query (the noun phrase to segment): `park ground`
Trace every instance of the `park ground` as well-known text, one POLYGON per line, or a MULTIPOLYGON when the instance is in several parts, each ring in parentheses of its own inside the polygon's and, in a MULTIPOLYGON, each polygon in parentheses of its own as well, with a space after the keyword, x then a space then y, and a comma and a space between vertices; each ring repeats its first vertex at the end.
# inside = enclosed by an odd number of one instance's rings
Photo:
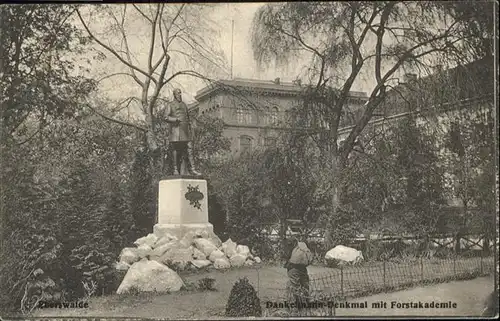
MULTIPOLYGON (((170 319, 219 319, 223 317, 226 304, 233 284, 242 277, 247 277, 258 292, 263 308, 264 315, 269 315, 265 303, 269 301, 279 301, 286 297, 285 291, 287 279, 285 268, 277 266, 262 266, 258 268, 245 268, 230 270, 225 272, 217 271, 211 271, 194 275, 188 275, 184 277, 185 283, 194 282, 202 278, 208 277, 216 279, 216 285, 217 291, 208 291, 202 292, 184 291, 168 294, 113 295, 90 298, 89 309, 51 309, 35 310, 32 316, 82 316, 105 317, 132 317, 170 319)), ((414 288, 391 293, 383 293, 366 297, 348 300, 348 302, 368 302, 368 308, 364 309, 358 308, 351 309, 339 308, 335 310, 335 316, 479 316, 482 310, 484 301, 493 288, 493 277, 480 277, 475 279, 464 281, 457 281, 414 288), (414 302, 449 301, 458 303, 455 309, 371 309, 371 302, 385 301, 389 306, 391 301, 404 302, 414 302)), ((309 275, 322 274, 331 270, 325 267, 310 266, 309 275)))

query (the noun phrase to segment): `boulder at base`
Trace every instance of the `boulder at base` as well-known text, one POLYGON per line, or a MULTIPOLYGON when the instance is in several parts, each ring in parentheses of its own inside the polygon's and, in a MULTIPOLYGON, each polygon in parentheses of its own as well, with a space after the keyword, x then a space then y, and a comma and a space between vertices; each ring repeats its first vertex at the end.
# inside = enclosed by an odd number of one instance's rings
POLYGON ((212 241, 212 243, 216 245, 218 248, 222 246, 222 242, 218 236, 214 233, 210 233, 209 237, 208 239, 212 241))
POLYGON ((205 230, 199 230, 194 233, 196 238, 201 238, 208 239, 209 237, 209 233, 205 230))
POLYGON ((135 288, 142 292, 151 292, 155 291, 160 292, 174 292, 179 291, 184 284, 178 274, 166 266, 154 261, 141 260, 143 261, 134 263, 128 270, 124 278, 117 291, 117 294, 127 293, 131 288, 135 288))
POLYGON ((171 235, 167 233, 168 234, 166 234, 157 240, 157 241, 152 248, 156 248, 168 243, 172 241, 178 240, 177 239, 176 237, 171 235))
POLYGON ((217 269, 229 269, 231 266, 230 262, 225 258, 221 258, 216 260, 215 261, 213 266, 217 269))
POLYGON ((194 266, 199 269, 210 265, 213 263, 208 260, 192 260, 191 263, 194 266))
POLYGON ((236 255, 236 250, 237 244, 234 242, 229 238, 226 242, 222 243, 222 250, 228 257, 232 257, 235 253, 236 255))
POLYGON ((191 249, 193 253, 192 255, 193 259, 198 260, 204 260, 206 259, 206 255, 204 253, 197 249, 193 247, 191 249))
POLYGON ((188 264, 192 259, 192 251, 189 249, 173 249, 168 251, 159 258, 160 262, 168 266, 177 270, 184 270, 188 264))
POLYGON ((149 245, 145 244, 141 244, 136 250, 137 255, 142 259, 143 258, 151 254, 152 249, 149 245))
POLYGON ((250 255, 250 251, 248 247, 249 246, 243 245, 237 245, 236 248, 236 253, 244 255, 246 257, 248 257, 250 255))
POLYGON ((125 271, 129 269, 130 267, 130 265, 128 263, 120 261, 120 262, 115 263, 114 266, 115 269, 121 271, 125 271))
POLYGON ((180 242, 184 247, 188 247, 192 245, 193 244, 193 240, 197 238, 196 234, 194 232, 190 231, 183 236, 180 242))
POLYGON ((150 246, 148 247, 153 247, 153 245, 157 242, 158 238, 157 236, 151 233, 146 236, 138 239, 134 242, 134 245, 139 246, 144 244, 150 246))
POLYGON ((216 249, 210 254, 209 259, 210 261, 215 262, 215 260, 226 257, 224 253, 218 249, 216 249))
POLYGON ((230 259, 230 263, 232 267, 239 267, 243 266, 247 258, 248 257, 242 254, 234 254, 230 259))
POLYGON ((120 262, 123 262, 128 264, 132 264, 140 260, 139 256, 136 251, 136 248, 125 248, 121 251, 120 258, 120 262))
POLYGON ((176 240, 173 240, 169 242, 159 246, 152 250, 150 253, 151 256, 161 256, 165 253, 170 250, 178 249, 182 248, 181 244, 180 242, 176 240))
POLYGON ((362 252, 352 248, 341 245, 337 245, 326 253, 325 257, 326 263, 330 266, 335 266, 339 264, 355 264, 363 260, 362 252))
POLYGON ((198 239, 194 239, 194 246, 202 252, 207 256, 209 256, 213 251, 217 250, 217 247, 211 241, 207 239, 197 238, 198 239))

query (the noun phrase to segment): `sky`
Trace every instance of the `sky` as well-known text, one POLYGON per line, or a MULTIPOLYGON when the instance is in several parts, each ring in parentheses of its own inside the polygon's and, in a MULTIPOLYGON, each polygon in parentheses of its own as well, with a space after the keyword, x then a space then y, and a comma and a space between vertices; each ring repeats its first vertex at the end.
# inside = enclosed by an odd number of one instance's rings
MULTIPOLYGON (((259 69, 253 57, 251 45, 251 29, 253 17, 257 11, 265 3, 253 2, 251 3, 226 3, 218 4, 211 17, 219 26, 219 33, 218 42, 227 59, 227 69, 230 70, 231 52, 232 23, 234 23, 233 36, 233 78, 246 78, 270 81, 278 77, 284 82, 292 82, 301 71, 292 67, 270 68, 266 70, 259 69)), ((121 77, 114 77, 103 82, 100 89, 109 97, 116 99, 125 98, 137 90, 137 85, 132 80, 121 77)), ((107 58, 102 62, 93 61, 92 73, 98 77, 103 77, 114 72, 125 71, 122 64, 107 52, 107 58)), ((184 99, 189 102, 193 101, 197 91, 203 88, 206 84, 182 78, 179 85, 183 90, 184 99)), ((131 37, 131 47, 137 48, 139 52, 145 53, 149 50, 147 41, 138 35, 137 37, 131 37)), ((93 29, 103 37, 99 30, 100 26, 98 20, 92 23, 93 29)), ((132 30, 141 33, 140 27, 132 30)), ((353 90, 360 90, 363 88, 353 88, 353 90)), ((167 96, 171 95, 169 88, 167 96)), ((230 78, 229 73, 225 78, 230 78)))
MULTIPOLYGON (((295 77, 295 73, 284 70, 270 69, 272 70, 259 71, 253 57, 251 46, 250 34, 252 21, 253 17, 257 10, 264 3, 225 3, 217 5, 218 7, 213 13, 211 18, 218 24, 220 34, 218 38, 219 44, 225 55, 228 63, 227 69, 230 70, 231 52, 231 43, 232 23, 234 23, 233 38, 233 78, 246 78, 266 80, 272 80, 279 77, 285 81, 292 81, 295 77)), ((114 77, 103 82, 101 87, 101 91, 106 93, 110 98, 116 99, 127 96, 131 91, 135 91, 136 84, 122 77, 114 77)), ((112 55, 104 51, 107 57, 103 62, 94 61, 92 67, 92 74, 98 77, 103 77, 114 72, 125 71, 122 64, 115 59, 112 55)), ((183 89, 185 100, 192 102, 197 91, 203 88, 204 84, 197 82, 193 83, 188 79, 185 78, 180 80, 180 85, 183 89)), ((138 48, 138 52, 146 53, 149 49, 148 42, 139 36, 135 37, 131 36, 130 46, 134 48, 138 48)), ((97 20, 92 23, 93 31, 99 34, 99 21, 97 20)), ((136 28, 134 31, 140 32, 140 28, 136 28)), ((230 78, 229 73, 225 78, 230 78)), ((105 39, 102 35, 100 39, 105 39)))
POLYGON ((221 30, 220 42, 229 59, 231 52, 231 21, 234 21, 233 52, 233 78, 246 78, 266 80, 273 80, 278 77, 285 81, 293 81, 297 75, 297 71, 292 68, 272 68, 262 71, 258 68, 253 56, 251 45, 251 27, 253 18, 258 9, 266 3, 255 2, 257 3, 226 3, 220 10, 216 16, 222 25, 227 27, 221 30))
MULTIPOLYGON (((210 12, 209 19, 216 22, 215 30, 220 34, 215 37, 215 41, 223 52, 226 58, 225 69, 230 70, 231 52, 231 38, 233 38, 233 78, 246 78, 269 81, 279 78, 284 82, 291 82, 298 76, 303 66, 300 61, 293 61, 288 67, 272 68, 263 71, 258 67, 254 59, 251 44, 251 33, 252 21, 256 12, 264 3, 252 2, 254 3, 224 3, 212 4, 214 9, 210 12), (234 30, 232 36, 232 23, 234 23, 234 30)), ((149 49, 149 38, 150 30, 140 16, 132 17, 127 22, 130 47, 135 51, 134 59, 140 62, 140 66, 145 66, 149 49)), ((140 87, 129 77, 119 77, 111 78, 101 83, 100 90, 106 96, 115 100, 124 99, 131 96, 140 97, 140 87)), ((180 87, 183 91, 184 100, 192 102, 197 92, 208 84, 186 77, 178 77, 172 85, 160 94, 164 97, 171 98, 173 86, 180 87)), ((126 67, 108 52, 107 58, 100 62, 93 61, 91 75, 99 78, 113 73, 127 71, 126 67)), ((95 33, 108 44, 118 47, 123 45, 120 41, 106 33, 106 20, 95 19, 90 25, 95 33)), ((353 85, 352 90, 369 92, 374 86, 373 72, 368 72, 366 76, 361 74, 353 85)), ((123 5, 116 4, 114 8, 119 12, 123 5)), ((168 8, 174 12, 176 7, 169 4, 168 8)), ((218 78, 230 78, 229 73, 218 78)), ((203 29, 204 23, 200 22, 198 27, 203 29)), ((180 60, 172 59, 172 64, 180 60)), ((128 13, 134 12, 132 7, 128 13)), ((196 19, 204 19, 203 15, 196 19)), ((173 66, 177 68, 184 68, 180 66, 173 66)))

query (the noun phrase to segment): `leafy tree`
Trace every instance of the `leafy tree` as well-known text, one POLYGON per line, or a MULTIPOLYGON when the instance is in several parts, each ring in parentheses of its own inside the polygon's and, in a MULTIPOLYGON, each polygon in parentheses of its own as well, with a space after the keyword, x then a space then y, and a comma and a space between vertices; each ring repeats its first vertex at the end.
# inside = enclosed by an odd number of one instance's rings
MULTIPOLYGON (((463 43, 470 43, 471 34, 462 32, 469 24, 469 16, 457 14, 455 8, 432 2, 299 2, 266 4, 255 14, 252 43, 256 60, 264 66, 274 63, 283 65, 303 55, 310 59, 304 76, 313 85, 305 86, 304 102, 298 113, 310 118, 313 124, 317 124, 317 131, 313 133, 323 154, 323 164, 330 171, 331 183, 331 207, 327 222, 327 243, 332 244, 333 221, 341 205, 339 201, 344 187, 337 184, 359 137, 386 96, 387 88, 391 86, 395 77, 404 69, 420 67, 444 58, 453 61, 471 58, 470 54, 463 50, 463 43), (359 110, 359 114, 342 144, 338 140, 343 117, 353 84, 365 74, 376 81, 374 87, 369 94, 367 103, 359 110)), ((491 10, 493 4, 481 4, 491 10)), ((477 4, 469 2, 469 7, 477 4)))
MULTIPOLYGON (((214 163, 210 168, 210 181, 213 187, 214 195, 221 204, 227 217, 226 226, 230 237, 238 242, 258 246, 264 246, 265 242, 260 233, 265 225, 280 223, 280 239, 284 242, 289 219, 300 220, 303 229, 307 232, 317 227, 318 218, 324 209, 325 201, 321 177, 322 173, 310 145, 306 143, 305 137, 298 139, 294 136, 283 135, 276 147, 265 150, 257 150, 236 158, 222 159, 214 163)), ((262 253, 266 249, 259 249, 262 253)))
MULTIPOLYGON (((71 23, 71 17, 78 7, 77 5, 62 5, 54 6, 31 4, 1 5, 0 12, 1 29, 0 34, 0 53, 2 57, 0 68, 2 72, 0 77, 1 117, 2 140, 13 139, 20 143, 35 136, 48 124, 57 119, 71 117, 78 113, 77 108, 78 104, 94 87, 93 80, 80 76, 75 76, 76 66, 72 56, 84 51, 87 40, 81 33, 78 28, 71 23)), ((81 68, 85 68, 85 64, 81 64, 81 68)))
POLYGON ((51 289, 60 284, 57 275, 62 245, 53 219, 58 210, 57 197, 59 190, 43 171, 50 160, 47 151, 55 149, 54 142, 46 137, 57 134, 53 131, 61 121, 78 117, 78 105, 93 88, 93 82, 85 77, 75 75, 76 67, 71 58, 72 54, 82 53, 85 48, 86 40, 70 22, 70 17, 77 6, 72 5, 49 6, 32 4, 0 5, 0 71, 0 153, 2 165, 9 164, 1 167, 1 223, 0 238, 2 246, 0 256, 2 273, 1 282, 2 293, 1 301, 2 309, 26 308, 29 301, 22 299, 31 296, 30 287, 36 275, 49 283, 51 289))
POLYGON ((462 111, 449 116, 450 128, 444 144, 448 153, 446 159, 450 176, 450 194, 461 201, 463 208, 457 230, 456 251, 460 253, 460 239, 468 227, 479 228, 485 232, 485 252, 489 251, 489 239, 494 236, 493 228, 495 208, 495 170, 494 157, 495 149, 493 137, 493 129, 492 104, 487 104, 484 109, 479 109, 474 112, 468 111, 462 111), (479 216, 472 214, 471 209, 479 209, 479 216))
MULTIPOLYGON (((415 124, 415 120, 412 116, 396 120, 389 130, 381 128, 379 134, 374 136, 365 146, 364 151, 356 153, 350 157, 346 173, 349 181, 342 200, 343 206, 349 213, 349 222, 360 232, 373 232, 408 233, 424 236, 439 231, 443 216, 442 209, 446 204, 443 180, 444 174, 444 168, 439 157, 438 150, 434 144, 432 138, 426 131, 415 124)), ((369 130, 365 135, 364 141, 368 141, 369 130)))
POLYGON ((197 147, 196 160, 197 164, 202 168, 209 166, 209 161, 213 158, 219 158, 230 152, 230 142, 228 138, 223 136, 224 128, 224 123, 222 119, 204 115, 195 118, 193 141, 197 147))
POLYGON ((148 171, 149 159, 147 152, 143 149, 138 149, 135 155, 135 159, 131 169, 129 190, 130 196, 130 209, 133 219, 133 227, 137 236, 144 235, 150 232, 154 223, 155 207, 154 207, 157 200, 155 196, 157 188, 153 187, 151 180, 152 180, 150 172, 148 171))
POLYGON ((443 174, 443 169, 439 162, 437 151, 429 135, 415 125, 414 120, 410 119, 403 121, 398 130, 399 137, 396 137, 396 151, 397 156, 395 165, 399 172, 400 178, 403 178, 405 182, 405 199, 398 205, 404 205, 405 213, 404 227, 411 232, 423 235, 434 232, 441 212, 441 208, 446 204, 444 197, 443 174))
POLYGON ((213 188, 213 194, 221 203, 226 215, 226 225, 228 236, 240 243, 253 243, 255 237, 260 232, 262 216, 264 209, 263 205, 266 193, 265 188, 267 180, 263 171, 260 171, 262 163, 259 160, 260 155, 256 153, 240 159, 235 158, 231 158, 218 161, 213 161, 208 173, 209 179, 213 188))
POLYGON ((18 308, 22 298, 29 287, 34 271, 41 270, 44 278, 60 296, 65 288, 69 295, 80 296, 83 292, 81 282, 91 277, 99 280, 99 286, 104 287, 111 276, 112 266, 123 246, 123 240, 106 239, 106 231, 111 228, 118 236, 126 234, 133 222, 127 218, 127 212, 116 198, 127 199, 125 194, 118 196, 113 186, 127 184, 126 175, 131 164, 130 154, 134 147, 131 135, 118 126, 111 126, 101 118, 89 118, 47 125, 44 139, 32 139, 21 145, 5 144, 3 151, 3 160, 10 166, 2 167, 2 204, 6 219, 1 222, 8 234, 4 236, 2 244, 2 288, 6 289, 2 302, 5 307, 18 308), (120 232, 110 220, 119 223, 120 232), (18 270, 12 266, 23 266, 18 270))

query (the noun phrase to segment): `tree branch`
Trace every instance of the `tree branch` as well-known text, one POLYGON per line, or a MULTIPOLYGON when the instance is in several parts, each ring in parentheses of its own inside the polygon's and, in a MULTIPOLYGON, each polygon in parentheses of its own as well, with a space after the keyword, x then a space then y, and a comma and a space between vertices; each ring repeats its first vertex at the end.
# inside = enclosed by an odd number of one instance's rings
POLYGON ((201 79, 205 80, 212 81, 212 80, 205 76, 195 71, 191 70, 184 70, 175 73, 172 75, 164 82, 165 84, 169 82, 176 77, 182 75, 187 75, 201 79))
POLYGON ((365 111, 362 116, 350 132, 348 136, 345 140, 340 150, 341 161, 345 161, 353 147, 357 138, 366 126, 370 120, 375 109, 385 98, 385 86, 378 86, 374 90, 368 102, 367 102, 365 111), (375 91, 379 96, 374 95, 375 91))
POLYGON ((137 5, 133 3, 132 5, 136 10, 137 11, 139 12, 141 16, 151 23, 152 23, 151 17, 150 19, 143 11, 139 9, 137 5))
MULTIPOLYGON (((163 52, 163 54, 159 61, 155 65, 155 70, 159 64, 161 60, 165 59, 162 67, 155 90, 151 98, 148 108, 151 125, 153 121, 153 110, 157 100, 159 93, 164 86, 168 81, 164 81, 167 69, 170 61, 170 57, 167 52, 168 48, 165 44, 168 38, 169 33, 172 26, 178 18, 186 4, 183 3, 172 20, 169 27, 167 28, 165 37, 166 39, 164 40, 162 29, 161 27, 162 23, 162 19, 160 17, 160 30, 163 52)), ((163 11, 163 5, 160 10, 163 11)))
POLYGON ((76 11, 80 21, 91 38, 95 41, 102 47, 104 48, 115 56, 121 62, 130 68, 142 74, 148 79, 152 81, 156 84, 157 84, 157 80, 155 78, 136 66, 130 63, 121 57, 115 50, 108 46, 98 39, 95 36, 90 30, 86 23, 84 21, 78 9, 76 9, 76 11))
POLYGON ((96 114, 107 120, 118 124, 127 126, 132 127, 141 131, 145 132, 148 131, 144 128, 140 126, 130 123, 112 118, 105 115, 99 112, 89 104, 87 106, 96 114))
POLYGON ((375 63, 375 75, 378 83, 382 83, 381 74, 381 54, 383 41, 383 37, 385 33, 385 26, 387 22, 390 13, 395 4, 394 2, 387 4, 382 13, 380 20, 380 26, 378 27, 376 32, 377 36, 375 63))
MULTIPOLYGON (((154 71, 152 63, 152 60, 154 52, 154 48, 156 33, 156 24, 160 13, 160 4, 157 4, 155 17, 154 18, 151 24, 151 32, 152 32, 148 58, 148 70, 150 75, 154 71)), ((161 4, 162 7, 164 5, 162 4, 161 4)))
POLYGON ((153 120, 153 110, 156 103, 157 98, 161 90, 168 81, 163 81, 164 78, 170 61, 170 57, 167 53, 166 55, 165 62, 164 62, 159 78, 160 83, 156 85, 156 87, 149 104, 149 114, 151 118, 151 123, 153 120))
POLYGON ((134 76, 129 73, 123 72, 117 72, 119 73, 115 73, 108 75, 107 75, 95 81, 98 83, 109 78, 116 76, 123 75, 128 76, 134 78, 132 77, 134 76))
MULTIPOLYGON (((125 54, 129 63, 133 64, 130 53, 130 48, 128 44, 127 36, 125 30, 124 24, 125 20, 126 8, 127 4, 124 4, 124 9, 121 24, 113 13, 111 13, 112 18, 114 19, 117 25, 122 36, 122 39, 125 45, 125 54)), ((131 75, 130 75, 140 86, 144 86, 144 83, 139 79, 135 73, 133 68, 130 68, 131 75)))

